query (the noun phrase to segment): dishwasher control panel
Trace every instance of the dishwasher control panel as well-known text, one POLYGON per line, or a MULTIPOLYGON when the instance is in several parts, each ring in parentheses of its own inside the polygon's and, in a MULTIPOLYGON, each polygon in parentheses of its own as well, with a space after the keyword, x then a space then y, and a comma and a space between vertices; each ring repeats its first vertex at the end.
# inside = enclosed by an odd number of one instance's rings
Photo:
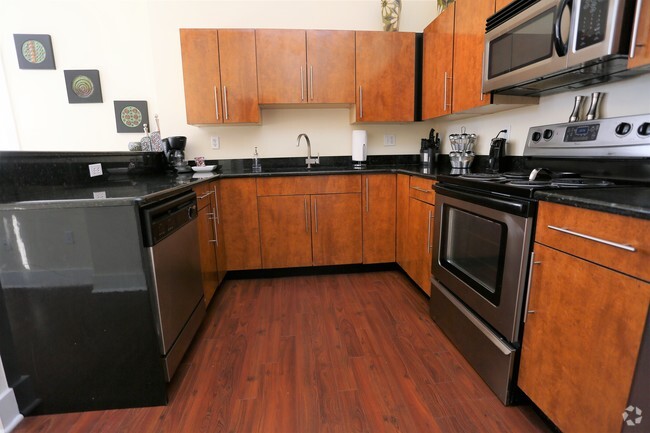
POLYGON ((192 192, 172 198, 161 203, 152 205, 142 209, 143 238, 146 247, 150 247, 158 243, 197 217, 197 209, 196 194, 192 192))

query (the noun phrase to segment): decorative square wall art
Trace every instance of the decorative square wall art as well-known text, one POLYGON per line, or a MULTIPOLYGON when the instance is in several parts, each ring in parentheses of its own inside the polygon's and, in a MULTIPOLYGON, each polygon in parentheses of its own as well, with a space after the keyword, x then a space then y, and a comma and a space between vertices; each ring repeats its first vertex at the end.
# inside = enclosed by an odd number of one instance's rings
POLYGON ((54 59, 51 39, 50 35, 40 34, 14 34, 14 39, 17 53, 18 61, 20 69, 56 69, 54 59))
POLYGON ((102 98, 101 87, 98 70, 64 70, 65 79, 69 103, 99 103, 103 102, 102 98))
POLYGON ((114 101, 115 114, 117 129, 117 133, 124 133, 143 132, 143 124, 149 124, 148 114, 147 101, 114 101))

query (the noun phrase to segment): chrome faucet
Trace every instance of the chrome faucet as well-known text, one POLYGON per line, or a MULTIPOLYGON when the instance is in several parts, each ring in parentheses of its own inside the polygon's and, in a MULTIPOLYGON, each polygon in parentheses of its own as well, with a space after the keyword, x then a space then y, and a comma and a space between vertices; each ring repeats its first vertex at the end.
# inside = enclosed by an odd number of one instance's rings
POLYGON ((308 154, 306 159, 305 160, 308 169, 311 168, 312 163, 313 164, 318 164, 320 163, 319 158, 319 153, 316 158, 312 158, 311 153, 311 146, 309 138, 306 133, 302 133, 298 135, 297 140, 297 147, 301 146, 300 145, 301 138, 304 137, 307 145, 307 150, 308 154))

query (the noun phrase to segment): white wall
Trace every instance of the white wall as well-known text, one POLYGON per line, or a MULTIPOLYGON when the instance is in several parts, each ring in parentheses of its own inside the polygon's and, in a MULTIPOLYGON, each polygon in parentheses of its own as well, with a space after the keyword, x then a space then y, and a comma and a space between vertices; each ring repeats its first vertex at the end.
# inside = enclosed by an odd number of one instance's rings
MULTIPOLYGON (((572 110, 574 94, 587 94, 595 89, 609 93, 603 103, 603 113, 609 115, 633 114, 650 111, 650 101, 638 97, 639 89, 650 87, 650 77, 642 77, 623 83, 546 97, 536 106, 458 121, 443 119, 407 124, 351 125, 347 108, 315 109, 308 108, 262 109, 262 126, 216 126, 198 127, 186 125, 178 28, 303 28, 381 30, 379 0, 295 0, 291 1, 261 0, 142 0, 120 1, 81 0, 0 0, 0 53, 21 150, 127 150, 127 142, 139 139, 142 134, 118 134, 115 130, 113 100, 140 99, 148 101, 150 120, 156 112, 160 115, 163 136, 185 134, 188 138, 188 158, 200 155, 215 159, 250 157, 256 145, 262 157, 304 155, 304 148, 295 148, 296 136, 303 131, 310 136, 314 151, 324 155, 349 155, 352 129, 367 129, 369 136, 369 154, 418 153, 420 140, 432 126, 446 134, 459 132, 461 124, 479 135, 478 153, 487 153, 490 138, 503 126, 512 125, 510 153, 520 155, 529 125, 564 121, 572 110), (52 36, 57 69, 44 71, 18 69, 13 33, 46 33, 52 36), (63 69, 99 69, 104 104, 68 104, 63 69), (383 134, 396 134, 397 147, 383 147, 383 134), (211 150, 209 145, 212 134, 221 137, 221 150, 211 150)), ((421 31, 437 14, 436 2, 432 0, 403 0, 401 31, 421 31)), ((443 151, 449 150, 444 140, 443 151)), ((7 148, 3 141, 0 149, 7 148)))

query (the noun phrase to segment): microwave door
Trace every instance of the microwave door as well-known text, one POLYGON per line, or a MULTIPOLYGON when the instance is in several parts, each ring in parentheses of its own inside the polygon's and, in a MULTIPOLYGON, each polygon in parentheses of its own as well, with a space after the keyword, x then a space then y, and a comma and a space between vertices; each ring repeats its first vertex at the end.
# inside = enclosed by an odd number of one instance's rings
POLYGON ((626 62, 629 49, 629 43, 635 2, 627 0, 573 0, 573 10, 569 43, 568 66, 588 66, 592 64, 601 62, 609 57, 619 57, 626 62))
MULTIPOLYGON (((484 63, 483 80, 485 91, 501 90, 527 83, 531 83, 545 76, 550 76, 566 68, 567 63, 566 51, 558 51, 555 39, 558 4, 557 0, 542 0, 488 32, 485 37, 484 63)), ((564 42, 568 45, 568 19, 565 19, 566 31, 564 42)))

